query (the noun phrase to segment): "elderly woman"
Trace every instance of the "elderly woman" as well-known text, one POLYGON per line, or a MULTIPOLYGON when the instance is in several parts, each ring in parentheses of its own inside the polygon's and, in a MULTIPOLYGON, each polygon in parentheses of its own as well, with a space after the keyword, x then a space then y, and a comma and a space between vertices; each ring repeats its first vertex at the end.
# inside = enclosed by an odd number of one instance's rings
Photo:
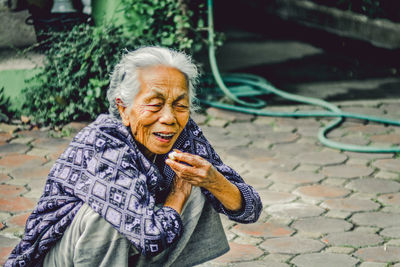
POLYGON ((256 222, 263 206, 258 195, 234 170, 224 164, 189 115, 194 106, 197 69, 188 56, 165 48, 155 47, 145 47, 124 55, 112 74, 108 95, 110 106, 110 115, 101 115, 91 124, 79 132, 51 170, 46 183, 44 192, 37 206, 28 219, 24 237, 11 254, 5 266, 192 266, 222 255, 229 249, 218 213, 224 213, 229 219, 242 223, 256 222))

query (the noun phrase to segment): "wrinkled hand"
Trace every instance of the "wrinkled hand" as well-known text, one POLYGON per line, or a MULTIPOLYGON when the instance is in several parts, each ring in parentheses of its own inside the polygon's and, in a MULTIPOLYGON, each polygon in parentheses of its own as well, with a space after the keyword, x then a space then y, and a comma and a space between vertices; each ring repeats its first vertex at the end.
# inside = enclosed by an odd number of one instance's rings
POLYGON ((175 160, 167 159, 166 162, 176 174, 180 178, 194 186, 202 187, 206 189, 210 189, 214 188, 218 186, 219 179, 218 172, 213 165, 206 160, 199 156, 188 153, 176 151, 179 153, 174 154, 175 160))
POLYGON ((180 195, 184 196, 185 200, 190 196, 192 188, 192 185, 183 179, 177 176, 175 176, 172 186, 171 185, 170 195, 180 195))
POLYGON ((181 214, 183 207, 190 195, 191 194, 192 186, 191 184, 182 179, 177 176, 175 176, 170 192, 164 204, 164 206, 166 206, 170 207, 174 209, 180 214, 181 214))
POLYGON ((242 196, 238 188, 224 177, 211 163, 199 156, 184 152, 176 151, 173 157, 175 160, 167 159, 166 162, 176 174, 176 176, 180 178, 194 186, 202 187, 206 189, 210 192, 223 204, 225 208, 232 211, 236 211, 242 208, 243 202, 242 196))

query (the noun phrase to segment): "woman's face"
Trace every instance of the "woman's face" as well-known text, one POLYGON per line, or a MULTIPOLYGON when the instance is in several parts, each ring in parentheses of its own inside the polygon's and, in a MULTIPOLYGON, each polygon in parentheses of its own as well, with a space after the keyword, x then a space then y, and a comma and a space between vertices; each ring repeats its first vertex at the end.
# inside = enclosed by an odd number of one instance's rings
POLYGON ((159 154, 163 154, 168 153, 187 123, 189 118, 189 99, 187 81, 185 77, 180 71, 175 68, 160 65, 158 66, 150 67, 139 70, 139 81, 141 85, 141 89, 134 99, 133 103, 126 108, 119 105, 119 111, 123 122, 125 126, 129 126, 136 141, 143 145, 146 150, 144 153, 150 157, 152 153, 159 154))

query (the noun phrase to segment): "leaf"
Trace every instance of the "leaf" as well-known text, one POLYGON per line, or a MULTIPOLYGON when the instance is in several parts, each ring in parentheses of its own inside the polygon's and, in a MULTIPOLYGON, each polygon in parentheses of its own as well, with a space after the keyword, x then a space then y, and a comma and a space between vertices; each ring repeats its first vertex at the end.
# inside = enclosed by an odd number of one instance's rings
POLYGON ((79 118, 95 118, 99 112, 107 112, 108 101, 106 99, 106 92, 109 81, 109 76, 121 56, 123 49, 132 50, 136 47, 151 44, 167 46, 177 49, 188 49, 188 53, 200 51, 204 47, 205 41, 203 32, 199 29, 204 23, 205 6, 203 1, 149 0, 121 0, 121 4, 118 10, 127 18, 127 22, 122 27, 111 23, 95 27, 85 24, 77 25, 67 32, 56 32, 49 34, 53 44, 46 52, 43 71, 34 77, 35 83, 30 84, 22 90, 26 96, 23 106, 25 114, 32 116, 34 121, 52 125, 60 125, 79 118), (187 5, 187 12, 182 12, 182 2, 187 5))
POLYGON ((66 100, 62 97, 58 96, 55 96, 55 100, 59 105, 64 106, 67 104, 66 100))

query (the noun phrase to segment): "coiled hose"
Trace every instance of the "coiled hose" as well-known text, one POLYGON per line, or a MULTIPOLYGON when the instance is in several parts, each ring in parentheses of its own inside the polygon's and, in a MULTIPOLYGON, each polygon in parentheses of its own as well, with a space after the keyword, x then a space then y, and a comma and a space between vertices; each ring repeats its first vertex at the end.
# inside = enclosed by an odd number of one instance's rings
POLYGON ((208 30, 209 52, 209 59, 213 77, 218 87, 223 93, 227 97, 239 105, 233 105, 200 98, 200 102, 210 106, 228 110, 263 116, 288 117, 334 117, 335 119, 319 130, 318 135, 319 141, 326 146, 336 149, 347 151, 371 153, 400 153, 400 146, 384 147, 362 146, 350 144, 346 144, 330 140, 325 136, 331 131, 342 123, 345 118, 351 118, 391 125, 400 126, 400 121, 353 113, 342 112, 339 107, 320 99, 292 94, 283 91, 276 88, 266 80, 258 76, 245 74, 231 74, 221 77, 217 64, 215 56, 214 30, 213 17, 213 0, 208 0, 208 30), (266 102, 256 97, 258 95, 271 93, 286 99, 297 102, 319 106, 327 110, 316 111, 280 112, 269 111, 265 109, 260 109, 266 106, 266 102), (234 83, 240 85, 240 90, 235 90, 226 86, 225 82, 234 83), (241 96, 252 101, 247 101, 239 98, 241 96))

